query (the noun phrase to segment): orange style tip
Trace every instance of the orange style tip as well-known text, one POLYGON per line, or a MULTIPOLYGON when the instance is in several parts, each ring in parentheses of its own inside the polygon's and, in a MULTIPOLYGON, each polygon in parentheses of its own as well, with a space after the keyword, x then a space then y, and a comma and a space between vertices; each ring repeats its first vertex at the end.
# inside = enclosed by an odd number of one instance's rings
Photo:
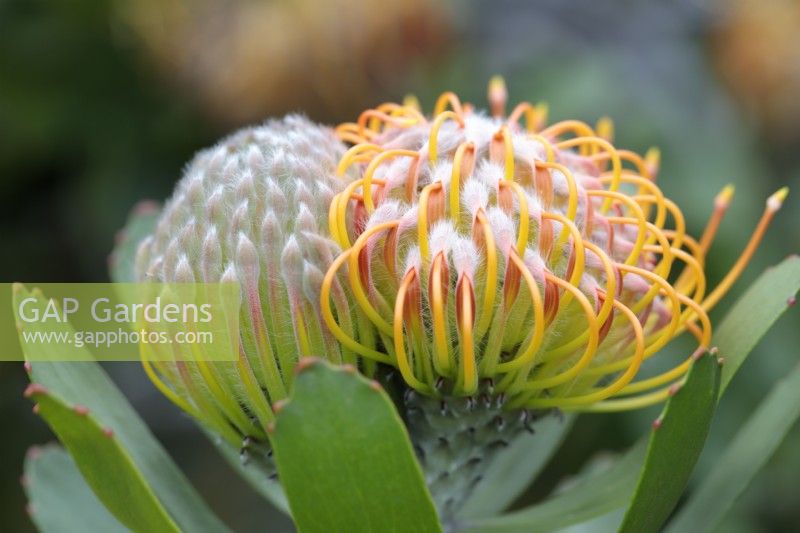
POLYGON ((375 380, 370 380, 369 383, 369 387, 373 390, 379 392, 381 392, 383 389, 380 384, 380 383, 375 380))
POLYGON ((680 391, 683 385, 682 383, 676 383, 672 385, 671 385, 668 390, 668 396, 672 397, 680 391))
POLYGON ((598 136, 608 141, 612 141, 614 136, 614 124, 612 120, 608 117, 601 117, 596 124, 596 128, 598 136))
POLYGON ((663 420, 659 417, 652 422, 652 426, 653 430, 658 430, 662 425, 663 420))
POLYGON ((77 415, 82 416, 87 416, 89 412, 89 408, 83 405, 74 405, 73 410, 77 415))
POLYGON ((294 370, 296 374, 298 374, 306 370, 320 362, 320 359, 317 357, 302 357, 298 362, 294 370))
POLYGON ((285 407, 287 405, 288 401, 287 399, 283 399, 277 401, 273 403, 272 408, 273 412, 276 414, 280 413, 285 407))
POLYGON ((652 147, 648 149, 645 155, 645 163, 648 168, 651 172, 657 172, 660 165, 661 155, 660 149, 656 147, 652 147))
POLYGON ((418 111, 421 111, 421 106, 419 101, 417 97, 412 94, 407 94, 403 99, 403 106, 411 108, 418 111))
POLYGON ((26 373, 31 374, 32 372, 32 365, 30 361, 26 361, 23 363, 23 367, 26 372, 26 373))
POLYGON ((488 94, 490 101, 494 98, 500 98, 505 99, 507 96, 507 90, 505 81, 503 77, 499 75, 494 75, 490 80, 488 86, 488 94))
POLYGON ((735 185, 729 184, 724 187, 718 194, 715 199, 715 206, 718 208, 726 208, 730 203, 734 195, 735 191, 735 185))
POLYGON ((110 428, 104 428, 102 431, 105 437, 109 438, 110 439, 114 437, 114 433, 112 429, 110 428))
POLYGON ((717 359, 717 363, 719 366, 723 366, 725 364, 726 360, 724 357, 718 357, 717 359))
POLYGON ((39 415, 40 411, 40 407, 38 403, 33 405, 32 410, 33 414, 38 415, 39 415))
POLYGON ((778 211, 781 207, 789 192, 789 187, 783 187, 770 196, 767 201, 767 207, 770 211, 774 212, 778 211))
POLYGON ((18 282, 14 282, 12 285, 12 290, 14 295, 18 294, 24 289, 24 285, 22 283, 18 282))
POLYGON ((796 305, 797 301, 796 296, 790 296, 787 300, 787 305, 788 307, 792 307, 796 305))
POLYGON ((266 427, 266 430, 268 434, 273 434, 275 430, 276 427, 274 422, 269 422, 266 427))
POLYGON ((534 107, 536 115, 536 122, 538 127, 543 128, 546 123, 547 123, 549 114, 549 105, 545 102, 538 102, 534 107))
POLYGON ((508 96, 506 85, 504 79, 500 76, 495 76, 490 79, 488 86, 487 97, 489 102, 492 115, 496 117, 504 115, 505 107, 508 96))
POLYGON ((341 366, 341 370, 349 374, 355 374, 356 372, 356 367, 353 365, 348 363, 341 366))

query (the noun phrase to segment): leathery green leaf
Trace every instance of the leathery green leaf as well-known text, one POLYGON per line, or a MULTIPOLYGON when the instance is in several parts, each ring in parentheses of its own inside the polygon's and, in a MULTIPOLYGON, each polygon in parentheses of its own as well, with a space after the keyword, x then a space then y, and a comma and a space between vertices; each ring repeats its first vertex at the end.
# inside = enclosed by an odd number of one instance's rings
POLYGON ((351 367, 334 367, 318 359, 303 359, 298 366, 299 371, 290 400, 279 406, 271 437, 278 473, 299 531, 303 533, 338 531, 359 532, 424 532, 441 531, 438 519, 406 431, 389 397, 377 383, 366 380, 351 367))
POLYGON ((134 207, 129 216, 125 226, 117 235, 115 248, 109 257, 109 272, 111 279, 115 282, 136 282, 134 268, 136 252, 141 241, 154 231, 160 212, 158 205, 152 201, 142 201, 134 207))
POLYGON ((122 447, 111 430, 103 427, 92 415, 85 406, 72 406, 40 385, 33 384, 26 390, 26 396, 35 401, 39 412, 64 444, 80 466, 81 472, 106 506, 119 521, 135 531, 179 531, 178 527, 159 501, 131 458, 122 447))
POLYGON ((609 469, 589 476, 572 487, 528 508, 493 518, 469 521, 464 526, 464 530, 473 533, 501 532, 506 533, 549 532, 584 522, 624 506, 631 501, 631 494, 636 495, 626 517, 634 510, 636 524, 643 526, 628 531, 658 531, 658 526, 650 528, 647 517, 642 521, 638 510, 644 508, 646 514, 652 511, 657 520, 660 515, 665 519, 684 487, 703 445, 716 401, 720 371, 716 358, 706 355, 693 364, 682 389, 671 397, 656 424, 649 441, 642 439, 609 469), (673 493, 678 493, 668 506, 660 499, 673 493), (674 466, 669 460, 686 461, 689 464, 674 466), (686 423, 693 417, 698 417, 693 423, 686 423))
POLYGON ((645 441, 641 440, 610 467, 601 471, 592 473, 572 486, 532 506, 496 517, 470 520, 461 525, 460 530, 470 533, 547 533, 586 521, 622 507, 628 502, 635 486, 637 473, 641 467, 645 454, 645 441))
POLYGON ((722 371, 720 395, 724 392, 736 372, 759 341, 774 323, 794 301, 795 296, 800 288, 800 257, 795 255, 787 258, 777 265, 765 271, 748 289, 728 313, 714 333, 714 345, 718 347, 720 356, 726 361, 722 371))
POLYGON ((130 531, 117 521, 102 504, 86 483, 69 454, 59 446, 52 444, 41 447, 37 446, 30 449, 26 457, 24 469, 23 486, 29 500, 28 511, 32 520, 41 533, 84 533, 88 531, 101 531, 105 533, 119 533, 130 531))
POLYGON ((719 458, 710 474, 704 478, 687 503, 670 523, 668 531, 674 533, 689 531, 703 532, 713 530, 782 441, 788 432, 800 417, 800 366, 797 366, 786 378, 779 382, 757 408, 719 458))
POLYGON ((704 445, 716 406, 720 382, 720 364, 715 355, 707 354, 700 357, 692 365, 682 387, 669 399, 661 416, 654 423, 645 461, 634 495, 619 531, 623 533, 649 531, 658 531, 665 521, 681 496, 704 445))
MULTIPOLYGON (((130 508, 115 490, 115 485, 105 478, 119 477, 113 459, 120 460, 119 468, 132 468, 132 479, 140 479, 144 485, 141 502, 150 501, 146 498, 148 491, 155 496, 155 502, 165 510, 169 519, 180 529, 195 531, 228 531, 226 527, 207 506, 106 373, 87 353, 86 361, 75 362, 47 361, 47 353, 36 353, 35 350, 52 350, 47 344, 25 343, 26 357, 35 361, 27 364, 33 385, 28 394, 37 402, 45 401, 47 408, 41 404, 39 409, 44 419, 52 428, 72 455, 79 469, 99 498, 122 523, 129 525, 119 513, 125 514, 130 508), (74 419, 76 409, 88 415, 79 420, 83 428, 103 437, 102 441, 87 439, 64 423, 64 419, 74 419), (110 454, 103 457, 96 456, 99 448, 110 454), (99 469, 97 465, 103 462, 108 470, 99 469), (114 436, 110 439, 103 436, 109 433, 114 436)), ((19 286, 14 292, 14 306, 18 305, 21 299, 29 296, 42 297, 19 286)), ((29 323, 24 326, 31 330, 43 327, 37 323, 29 323)))

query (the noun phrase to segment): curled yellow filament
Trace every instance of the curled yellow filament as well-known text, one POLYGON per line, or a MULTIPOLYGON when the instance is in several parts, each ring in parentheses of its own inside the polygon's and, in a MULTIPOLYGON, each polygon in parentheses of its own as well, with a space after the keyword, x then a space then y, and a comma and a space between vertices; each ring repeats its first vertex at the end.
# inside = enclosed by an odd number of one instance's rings
POLYGON ((429 147, 428 152, 430 164, 434 164, 437 161, 439 156, 438 151, 438 137, 439 131, 442 125, 446 120, 450 119, 456 121, 462 128, 464 125, 463 117, 458 113, 451 111, 445 111, 438 115, 437 115, 432 124, 429 140, 429 147))
POLYGON ((394 309, 393 332, 397 366, 407 384, 413 388, 426 393, 432 393, 433 391, 427 384, 416 378, 413 371, 405 350, 405 345, 406 339, 403 335, 403 315, 405 302, 408 291, 411 285, 415 280, 417 276, 416 269, 411 268, 405 275, 398 291, 394 309))
POLYGON ((533 329, 531 339, 525 350, 512 360, 497 364, 497 371, 504 372, 517 369, 531 362, 541 345, 544 335, 544 304, 536 282, 522 259, 513 250, 508 254, 511 260, 519 270, 526 282, 530 293, 533 309, 533 329))
POLYGON ((370 214, 375 210, 372 194, 372 188, 373 176, 377 168, 387 159, 402 156, 406 156, 414 158, 419 157, 419 153, 411 150, 394 149, 382 152, 371 160, 364 174, 362 185, 364 205, 370 214))

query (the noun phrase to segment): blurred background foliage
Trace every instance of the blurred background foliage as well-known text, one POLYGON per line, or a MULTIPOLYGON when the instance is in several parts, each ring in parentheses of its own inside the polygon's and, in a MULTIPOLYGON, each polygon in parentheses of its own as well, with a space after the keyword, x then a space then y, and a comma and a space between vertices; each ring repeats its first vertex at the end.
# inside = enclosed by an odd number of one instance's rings
MULTIPOLYGON (((738 255, 769 194, 785 184, 795 188, 729 303, 765 267, 800 249, 800 3, 794 0, 666 1, 523 0, 438 2, 432 0, 238 1, 229 2, 164 0, 69 2, 50 0, 2 0, 0 6, 0 226, 3 253, 0 281, 106 281, 106 258, 130 208, 141 198, 165 199, 192 153, 237 127, 296 110, 327 124, 354 118, 360 109, 413 92, 429 110, 439 92, 449 89, 482 106, 488 77, 499 73, 506 77, 512 100, 548 101, 553 120, 576 118, 591 122, 606 114, 615 120, 617 145, 642 152, 652 145, 662 148, 661 188, 684 209, 691 232, 700 233, 718 189, 733 182, 737 192, 708 263, 710 281, 718 280, 738 255)), ((135 364, 115 364, 108 368, 151 426, 221 516, 241 532, 274 524, 278 532, 292 527, 244 487, 186 418, 158 395, 135 364)), ((800 337, 796 311, 785 317, 749 359, 720 409, 696 477, 709 470, 716 455, 767 390, 797 360, 800 337)), ((20 364, 0 364, 0 519, 6 531, 31 531, 18 481, 26 446, 52 438, 21 396, 26 380, 20 364)), ((794 531, 800 520, 797 480, 800 464, 800 431, 796 428, 720 528, 727 532, 794 531)), ((519 504, 531 502, 592 461, 602 468, 602 454, 627 446, 652 421, 658 409, 629 414, 582 416, 561 452, 519 504)), ((677 344, 666 357, 680 357, 688 347, 677 344)))

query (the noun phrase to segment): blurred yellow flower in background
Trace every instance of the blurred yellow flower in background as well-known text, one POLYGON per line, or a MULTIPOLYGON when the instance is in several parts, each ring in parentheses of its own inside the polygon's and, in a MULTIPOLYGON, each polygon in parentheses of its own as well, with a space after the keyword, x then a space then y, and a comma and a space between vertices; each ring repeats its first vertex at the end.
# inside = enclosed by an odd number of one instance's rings
POLYGON ((387 0, 376 4, 367 0, 319 2, 309 0, 256 2, 238 0, 222 4, 207 0, 192 3, 191 8, 178 0, 119 2, 117 13, 122 27, 129 29, 137 46, 141 46, 167 79, 198 95, 208 113, 224 124, 248 122, 273 114, 301 109, 312 116, 347 116, 358 111, 359 102, 368 101, 392 88, 397 83, 408 83, 407 79, 420 60, 431 61, 447 44, 450 31, 449 14, 446 4, 427 0, 387 0))
POLYGON ((725 4, 724 15, 711 36, 712 52, 717 68, 735 96, 740 100, 741 105, 755 115, 760 120, 771 140, 800 137, 800 61, 797 54, 800 49, 800 3, 793 0, 775 0, 766 2, 757 0, 736 0, 725 4))

